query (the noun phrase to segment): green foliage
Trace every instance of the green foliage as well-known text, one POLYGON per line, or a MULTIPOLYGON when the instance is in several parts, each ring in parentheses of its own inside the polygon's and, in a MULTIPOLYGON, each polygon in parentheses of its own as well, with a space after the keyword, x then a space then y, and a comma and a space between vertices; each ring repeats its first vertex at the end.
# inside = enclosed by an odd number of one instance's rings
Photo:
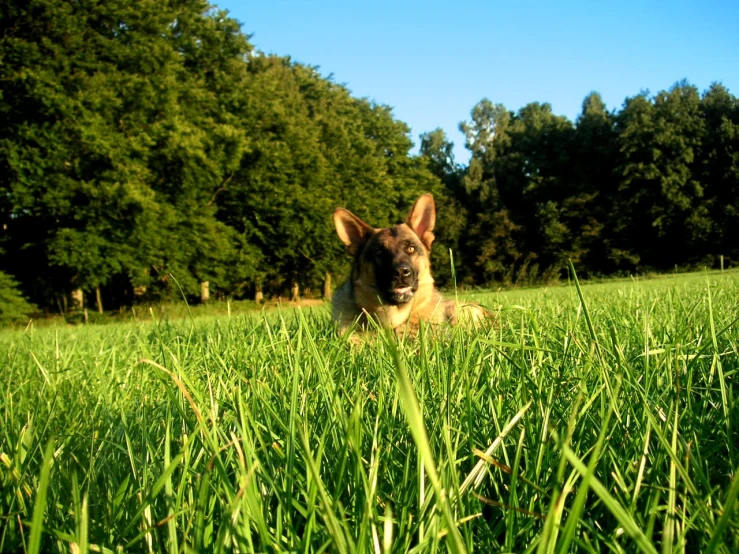
POLYGON ((216 221, 211 199, 226 178, 238 167, 246 141, 233 108, 240 100, 232 98, 245 74, 243 56, 251 49, 237 24, 200 2, 132 4, 120 1, 71 3, 35 0, 29 3, 11 3, 2 18, 3 34, 0 45, 5 60, 1 76, 5 93, 0 101, 0 164, 5 167, 3 217, 8 229, 4 244, 8 258, 24 256, 29 261, 18 274, 41 301, 50 301, 44 291, 61 292, 80 287, 89 292, 123 275, 132 285, 149 284, 149 276, 178 273, 185 283, 225 273, 225 263, 213 271, 203 268, 213 259, 201 254, 214 251, 217 260, 230 262, 239 255, 239 238, 216 221))
POLYGON ((616 232, 622 225, 613 207, 618 201, 618 181, 614 169, 618 152, 616 137, 614 114, 608 111, 599 94, 593 91, 584 99, 581 113, 576 122, 574 142, 572 155, 574 162, 574 190, 572 196, 564 201, 564 209, 571 222, 569 227, 575 231, 569 243, 570 259, 590 274, 607 274, 623 268, 624 261, 622 253, 618 252, 614 244, 616 232))
POLYGON ((531 103, 512 115, 499 105, 495 106, 483 99, 472 111, 472 122, 461 126, 467 137, 467 145, 473 155, 464 180, 467 190, 478 198, 483 209, 478 212, 469 248, 477 252, 476 262, 481 280, 522 281, 531 272, 536 276, 546 268, 558 269, 565 267, 568 255, 566 244, 574 235, 564 221, 563 203, 574 195, 570 156, 573 140, 573 125, 565 118, 552 114, 550 104, 531 103), (512 244, 503 244, 513 238, 513 232, 519 235, 512 244))
POLYGON ((0 271, 0 325, 6 325, 14 323, 27 323, 32 313, 36 312, 37 308, 31 304, 26 300, 18 289, 18 283, 9 275, 0 271))
POLYGON ((739 103, 727 89, 717 83, 702 95, 685 81, 652 96, 645 92, 627 99, 620 111, 608 111, 598 93, 589 94, 575 123, 553 113, 550 104, 534 102, 514 112, 485 98, 472 108, 469 121, 459 124, 472 158, 465 167, 455 162, 451 143, 440 128, 420 135, 420 154, 414 155, 408 126, 394 118, 390 107, 352 96, 347 88, 321 76, 316 68, 254 51, 238 22, 204 1, 146 3, 48 0, 10 1, 0 6, 0 270, 14 274, 33 303, 62 310, 71 291, 101 292, 105 307, 119 308, 141 299, 197 298, 205 280, 216 297, 245 298, 260 289, 273 296, 285 295, 294 283, 316 296, 330 273, 340 283, 350 263, 334 232, 330 214, 341 205, 378 227, 402 221, 417 196, 431 191, 438 204, 437 239, 432 250, 436 280, 441 286, 486 284, 496 282, 512 285, 565 278, 569 259, 587 276, 715 265, 721 255, 728 266, 739 262, 739 103))
POLYGON ((698 153, 704 132, 704 123, 700 115, 700 97, 695 87, 680 82, 668 92, 661 92, 652 100, 643 95, 628 100, 618 119, 619 145, 620 154, 616 169, 620 177, 620 190, 623 205, 619 215, 624 221, 625 241, 640 260, 661 267, 668 267, 671 261, 695 253, 695 245, 704 243, 711 225, 706 219, 706 208, 703 202, 703 188, 694 176, 698 153))
POLYGON ((472 278, 465 269, 467 261, 461 248, 468 225, 471 207, 467 206, 468 196, 465 191, 463 182, 464 168, 455 162, 453 151, 453 143, 448 140, 443 130, 438 129, 421 135, 420 158, 438 179, 441 186, 429 186, 428 190, 434 194, 437 210, 437 218, 434 233, 436 238, 432 250, 432 263, 436 284, 445 288, 454 285, 453 275, 459 284, 472 278), (452 263, 454 263, 454 276, 452 269, 452 263))
POLYGON ((628 99, 620 112, 609 113, 597 92, 587 96, 575 125, 551 112, 549 104, 531 103, 514 114, 484 99, 471 111, 471 121, 462 125, 472 157, 462 179, 469 196, 468 205, 477 207, 470 212, 467 239, 460 247, 474 263, 477 282, 496 281, 514 283, 565 277, 568 260, 578 261, 585 276, 716 264, 720 254, 731 263, 736 259, 736 243, 727 238, 739 222, 737 204, 737 101, 723 86, 715 85, 701 96, 693 85, 682 82, 652 97, 647 92, 628 99))
POLYGON ((734 260, 739 260, 739 243, 735 240, 739 233, 739 101, 723 86, 714 83, 704 95, 700 107, 702 119, 705 123, 705 129, 698 159, 698 169, 695 176, 703 188, 705 203, 708 211, 709 235, 704 245, 703 255, 716 255, 723 254, 734 260))
POLYGON ((438 183, 421 161, 408 157, 412 145, 405 125, 393 119, 389 108, 353 98, 345 88, 320 77, 316 70, 279 57, 259 55, 250 60, 245 124, 249 130, 250 146, 233 178, 218 196, 219 218, 237 231, 261 252, 264 260, 257 271, 263 286, 270 292, 284 291, 294 280, 317 291, 326 273, 348 268, 348 260, 335 235, 330 215, 337 206, 344 206, 376 225, 386 225, 403 219, 416 196, 424 191, 439 189, 438 183))

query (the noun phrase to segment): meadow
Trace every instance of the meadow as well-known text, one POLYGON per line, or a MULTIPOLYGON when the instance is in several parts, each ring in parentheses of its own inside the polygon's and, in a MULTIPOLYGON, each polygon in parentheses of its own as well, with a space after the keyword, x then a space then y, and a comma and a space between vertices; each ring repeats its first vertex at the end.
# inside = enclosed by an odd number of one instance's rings
POLYGON ((471 295, 496 313, 494 321, 478 329, 423 329, 420 338, 399 338, 374 332, 357 346, 336 335, 326 306, 201 317, 167 318, 152 310, 148 319, 106 325, 50 326, 0 332, 0 551, 7 552, 522 552, 739 552, 739 326, 739 272, 693 274, 579 286, 575 281, 555 287, 471 295))

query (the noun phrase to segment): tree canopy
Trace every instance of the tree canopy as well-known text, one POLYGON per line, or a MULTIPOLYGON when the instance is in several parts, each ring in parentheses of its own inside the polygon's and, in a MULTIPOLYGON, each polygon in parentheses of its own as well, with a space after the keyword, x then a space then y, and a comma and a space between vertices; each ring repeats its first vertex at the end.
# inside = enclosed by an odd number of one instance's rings
POLYGON ((653 95, 643 92, 627 99, 619 110, 609 110, 596 92, 588 94, 576 122, 555 114, 546 102, 529 104, 514 112, 485 98, 472 108, 469 120, 460 124, 471 158, 467 165, 455 162, 451 143, 440 128, 422 134, 416 155, 408 126, 394 117, 390 107, 352 96, 347 88, 322 76, 316 68, 256 51, 236 20, 203 1, 136 3, 112 1, 9 0, 0 7, 0 269, 14 292, 47 309, 61 305, 74 289, 98 294, 110 308, 133 303, 136 292, 157 299, 177 293, 171 275, 189 296, 197 296, 205 281, 217 295, 250 297, 256 289, 283 295, 293 283, 317 293, 328 273, 344 274, 349 264, 331 225, 331 211, 342 205, 376 226, 400 221, 418 194, 432 191, 439 205, 438 237, 433 250, 436 277, 441 285, 451 284, 450 249, 455 259, 457 281, 473 285, 526 282, 561 277, 570 258, 584 275, 599 275, 715 264, 718 256, 733 264, 739 260, 739 103, 727 89, 718 83, 702 93, 686 81, 653 95))

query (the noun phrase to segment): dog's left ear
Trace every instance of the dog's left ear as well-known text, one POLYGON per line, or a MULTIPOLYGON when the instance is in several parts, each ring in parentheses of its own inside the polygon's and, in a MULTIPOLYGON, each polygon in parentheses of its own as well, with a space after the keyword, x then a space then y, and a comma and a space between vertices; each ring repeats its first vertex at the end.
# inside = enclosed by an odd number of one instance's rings
POLYGON ((406 220, 406 224, 416 233, 426 247, 429 251, 435 238, 433 232, 436 217, 434 200, 432 195, 427 193, 418 198, 410 212, 406 220))

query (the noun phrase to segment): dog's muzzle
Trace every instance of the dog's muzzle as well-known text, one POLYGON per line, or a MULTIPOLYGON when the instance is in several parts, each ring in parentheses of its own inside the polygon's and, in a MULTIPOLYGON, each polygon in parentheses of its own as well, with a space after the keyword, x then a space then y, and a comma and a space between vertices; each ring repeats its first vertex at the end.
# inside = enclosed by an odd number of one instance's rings
POLYGON ((401 263, 396 265, 391 293, 391 298, 394 304, 403 304, 412 300, 417 289, 416 276, 410 265, 406 263, 401 263))

